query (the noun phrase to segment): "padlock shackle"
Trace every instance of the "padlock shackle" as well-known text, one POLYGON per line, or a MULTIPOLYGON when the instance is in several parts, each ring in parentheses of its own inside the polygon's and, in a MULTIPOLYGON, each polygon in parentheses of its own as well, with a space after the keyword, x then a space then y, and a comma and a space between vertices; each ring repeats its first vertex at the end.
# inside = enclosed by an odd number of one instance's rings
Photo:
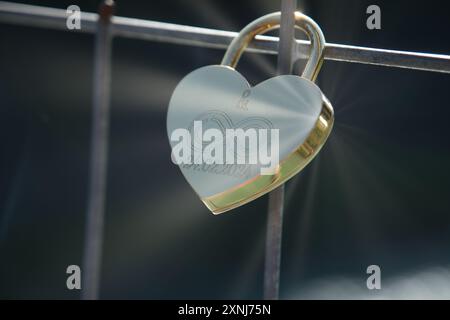
MULTIPOLYGON (((221 64, 235 68, 242 54, 248 45, 253 39, 257 35, 265 33, 269 31, 280 27, 281 17, 281 12, 275 12, 263 16, 255 20, 242 29, 238 36, 232 40, 222 60, 221 64)), ((295 11, 295 26, 305 32, 311 42, 310 57, 301 76, 312 81, 316 79, 322 65, 324 56, 325 40, 324 36, 320 28, 314 20, 298 11, 295 11)))

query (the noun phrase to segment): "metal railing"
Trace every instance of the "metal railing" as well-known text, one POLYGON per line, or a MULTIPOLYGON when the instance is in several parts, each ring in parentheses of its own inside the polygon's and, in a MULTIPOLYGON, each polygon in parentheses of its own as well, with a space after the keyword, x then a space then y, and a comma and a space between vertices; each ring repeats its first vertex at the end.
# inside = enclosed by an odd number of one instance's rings
MULTIPOLYGON (((111 35, 123 37, 212 48, 220 48, 225 49, 238 32, 218 30, 145 20, 113 16, 111 35)), ((327 43, 325 50, 325 59, 332 60, 412 69, 450 73, 450 55, 434 54, 363 47, 339 44, 327 43)), ((98 14, 81 12, 81 30, 68 30, 66 26, 67 15, 66 10, 27 5, 4 2, 0 2, 0 22, 6 22, 15 24, 57 29, 72 32, 76 31, 88 33, 95 33, 97 29, 98 14)), ((257 36, 247 50, 260 53, 273 54, 278 54, 278 37, 257 36)), ((297 40, 299 57, 306 57, 310 41, 297 40)))
MULTIPOLYGON (((111 40, 114 36, 186 45, 225 49, 238 33, 234 32, 122 17, 113 16, 113 1, 106 1, 100 6, 99 14, 81 12, 81 29, 69 30, 66 25, 67 10, 5 2, 0 1, 0 23, 4 23, 95 34, 93 109, 88 204, 83 269, 85 274, 83 288, 82 299, 98 299, 105 199, 108 138, 111 40)), ((325 49, 325 59, 331 60, 446 73, 450 73, 450 55, 434 54, 373 48, 327 43, 325 49)), ((255 38, 246 50, 266 54, 278 54, 278 73, 290 73, 293 61, 300 58, 307 58, 310 41, 298 40, 293 41, 293 20, 288 14, 295 9, 296 0, 282 0, 282 18, 280 38, 260 35, 255 38)), ((267 232, 264 291, 264 297, 268 299, 278 299, 279 270, 281 246, 283 205, 284 190, 282 186, 270 194, 267 232)))

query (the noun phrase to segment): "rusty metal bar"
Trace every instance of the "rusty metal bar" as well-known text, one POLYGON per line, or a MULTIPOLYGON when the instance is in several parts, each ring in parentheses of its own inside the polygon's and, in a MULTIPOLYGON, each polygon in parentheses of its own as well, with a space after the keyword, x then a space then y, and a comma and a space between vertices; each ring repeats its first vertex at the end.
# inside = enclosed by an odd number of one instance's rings
POLYGON ((113 14, 114 4, 113 0, 106 0, 100 6, 95 43, 93 84, 93 100, 90 167, 87 216, 82 275, 83 280, 81 298, 87 300, 94 300, 99 298, 100 271, 101 267, 103 236, 106 191, 109 123, 111 66, 111 44, 112 40, 111 29, 111 18, 113 14))

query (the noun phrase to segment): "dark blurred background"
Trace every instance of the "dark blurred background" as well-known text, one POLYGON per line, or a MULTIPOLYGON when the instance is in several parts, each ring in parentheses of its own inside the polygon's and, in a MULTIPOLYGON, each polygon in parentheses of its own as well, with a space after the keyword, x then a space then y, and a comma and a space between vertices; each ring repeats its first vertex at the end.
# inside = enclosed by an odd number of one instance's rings
MULTIPOLYGON (((325 61, 318 83, 335 108, 336 122, 331 137, 315 161, 287 184, 280 289, 282 298, 450 298, 450 144, 448 131, 450 75, 386 67, 325 61), (382 273, 382 291, 369 291, 366 287, 366 267, 372 264, 380 265, 382 273)), ((203 205, 170 159, 170 150, 166 132, 166 111, 172 91, 184 75, 201 66, 219 63, 225 51, 129 39, 114 38, 112 64, 112 100, 105 231, 100 297, 104 299, 262 298, 263 271, 267 196, 223 215, 213 216, 203 205)), ((39 299, 47 298, 78 299, 81 293, 66 289, 67 265, 82 265, 92 107, 93 35, 12 25, 0 23, 0 162, 0 298, 39 299)), ((449 7, 445 1, 363 1, 298 0, 298 7, 320 24, 328 42, 392 49, 450 54, 450 30, 449 7), (381 7, 382 30, 366 29, 366 9, 372 3, 381 7)), ((257 17, 280 9, 280 1, 119 1, 115 15, 227 30, 237 31, 257 17)), ((246 53, 237 68, 253 85, 275 74, 276 56, 246 53)), ((23 3, 63 8, 76 3, 82 11, 96 12, 99 1, 19 1, 23 3)))

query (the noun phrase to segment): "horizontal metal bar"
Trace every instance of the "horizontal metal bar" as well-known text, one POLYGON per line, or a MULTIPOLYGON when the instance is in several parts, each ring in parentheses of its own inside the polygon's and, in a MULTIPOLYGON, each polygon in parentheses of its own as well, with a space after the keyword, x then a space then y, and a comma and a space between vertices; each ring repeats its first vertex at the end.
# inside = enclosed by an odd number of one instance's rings
MULTIPOLYGON (((231 41, 238 34, 234 32, 151 21, 115 16, 112 20, 112 32, 114 36, 163 42, 212 48, 226 48, 231 41)), ((338 44, 327 43, 325 50, 325 59, 332 60, 404 68, 437 72, 450 73, 450 55, 434 54, 381 49, 338 44)), ((81 12, 81 30, 68 30, 66 26, 67 10, 5 2, 0 1, 0 22, 64 30, 71 32, 78 31, 88 33, 95 33, 98 14, 81 12)), ((254 52, 269 54, 277 54, 278 37, 257 36, 247 50, 254 52)), ((306 53, 309 52, 309 41, 297 40, 299 57, 306 57, 306 53)))

